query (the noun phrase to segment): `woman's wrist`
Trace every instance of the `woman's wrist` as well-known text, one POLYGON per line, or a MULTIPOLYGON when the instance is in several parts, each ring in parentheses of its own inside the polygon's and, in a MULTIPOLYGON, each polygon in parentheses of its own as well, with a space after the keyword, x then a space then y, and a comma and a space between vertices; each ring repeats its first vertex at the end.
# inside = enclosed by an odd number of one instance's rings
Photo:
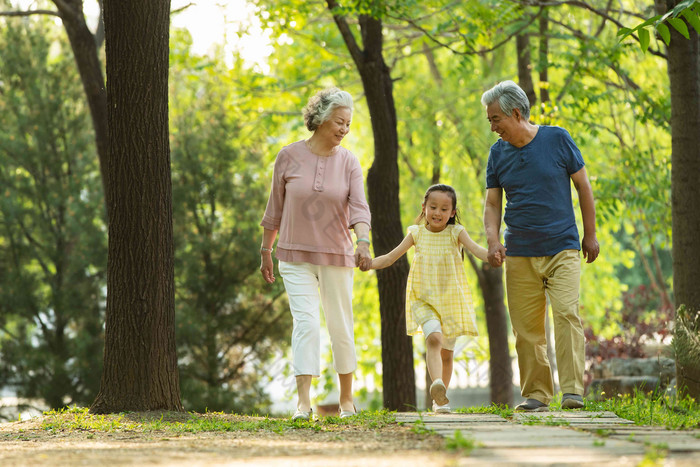
POLYGON ((271 254, 273 250, 272 248, 269 248, 262 246, 260 248, 260 253, 263 254, 268 253, 266 254, 271 254))
POLYGON ((370 242, 369 238, 365 238, 364 237, 360 238, 357 238, 356 243, 356 245, 360 246, 360 243, 366 243, 368 247, 370 243, 370 242))

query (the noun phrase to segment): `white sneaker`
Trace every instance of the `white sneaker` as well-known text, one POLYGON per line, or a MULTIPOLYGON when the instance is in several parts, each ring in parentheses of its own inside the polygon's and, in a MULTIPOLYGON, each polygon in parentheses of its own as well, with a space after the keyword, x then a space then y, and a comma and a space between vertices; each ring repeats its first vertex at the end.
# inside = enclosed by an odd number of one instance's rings
POLYGON ((432 411, 435 413, 451 413, 451 409, 448 404, 442 405, 438 405, 434 400, 432 406, 432 411))
POLYGON ((441 405, 445 405, 449 403, 449 400, 446 395, 446 387, 441 379, 435 379, 431 385, 429 391, 432 398, 437 404, 441 405))
POLYGON ((311 420, 314 420, 315 418, 313 414, 313 410, 311 408, 308 412, 297 409, 293 416, 291 418, 292 421, 301 420, 307 421, 311 420))

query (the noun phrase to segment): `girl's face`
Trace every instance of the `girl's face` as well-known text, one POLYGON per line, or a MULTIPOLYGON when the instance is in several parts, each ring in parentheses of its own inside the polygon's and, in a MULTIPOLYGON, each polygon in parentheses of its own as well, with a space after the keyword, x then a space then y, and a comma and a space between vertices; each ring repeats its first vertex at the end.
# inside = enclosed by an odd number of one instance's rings
POLYGON ((454 207, 452 198, 448 193, 440 191, 434 191, 429 194, 427 199, 423 205, 423 212, 427 221, 429 230, 433 232, 440 232, 445 228, 448 222, 456 213, 454 207))

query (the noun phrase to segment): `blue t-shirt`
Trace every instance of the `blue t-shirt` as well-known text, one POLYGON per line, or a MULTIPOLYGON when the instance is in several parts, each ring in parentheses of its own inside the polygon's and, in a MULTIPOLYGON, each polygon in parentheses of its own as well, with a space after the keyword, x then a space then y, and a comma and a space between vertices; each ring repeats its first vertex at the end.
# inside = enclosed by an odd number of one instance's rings
POLYGON ((539 126, 539 130, 531 142, 520 149, 500 139, 491 147, 487 167, 486 178, 487 188, 502 188, 506 196, 506 203, 504 221, 506 225, 505 244, 507 256, 550 256, 566 249, 581 249, 572 203, 570 176, 585 166, 582 155, 566 129, 554 126, 539 126))

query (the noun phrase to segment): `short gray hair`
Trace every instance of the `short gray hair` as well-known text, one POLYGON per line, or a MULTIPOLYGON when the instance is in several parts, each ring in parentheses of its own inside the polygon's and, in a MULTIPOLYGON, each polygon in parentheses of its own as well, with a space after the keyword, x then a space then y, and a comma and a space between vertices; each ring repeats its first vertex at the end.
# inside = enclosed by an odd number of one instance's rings
POLYGON ((485 107, 497 101, 501 109, 506 116, 511 116, 515 108, 519 109, 522 116, 527 120, 530 116, 530 106, 528 98, 526 94, 515 82, 508 80, 499 83, 489 90, 483 93, 481 102, 485 107))
POLYGON ((328 120, 335 109, 343 107, 353 110, 353 100, 350 94, 335 87, 331 87, 320 91, 315 95, 311 97, 303 110, 303 115, 306 127, 310 131, 314 131, 322 124, 328 120))

